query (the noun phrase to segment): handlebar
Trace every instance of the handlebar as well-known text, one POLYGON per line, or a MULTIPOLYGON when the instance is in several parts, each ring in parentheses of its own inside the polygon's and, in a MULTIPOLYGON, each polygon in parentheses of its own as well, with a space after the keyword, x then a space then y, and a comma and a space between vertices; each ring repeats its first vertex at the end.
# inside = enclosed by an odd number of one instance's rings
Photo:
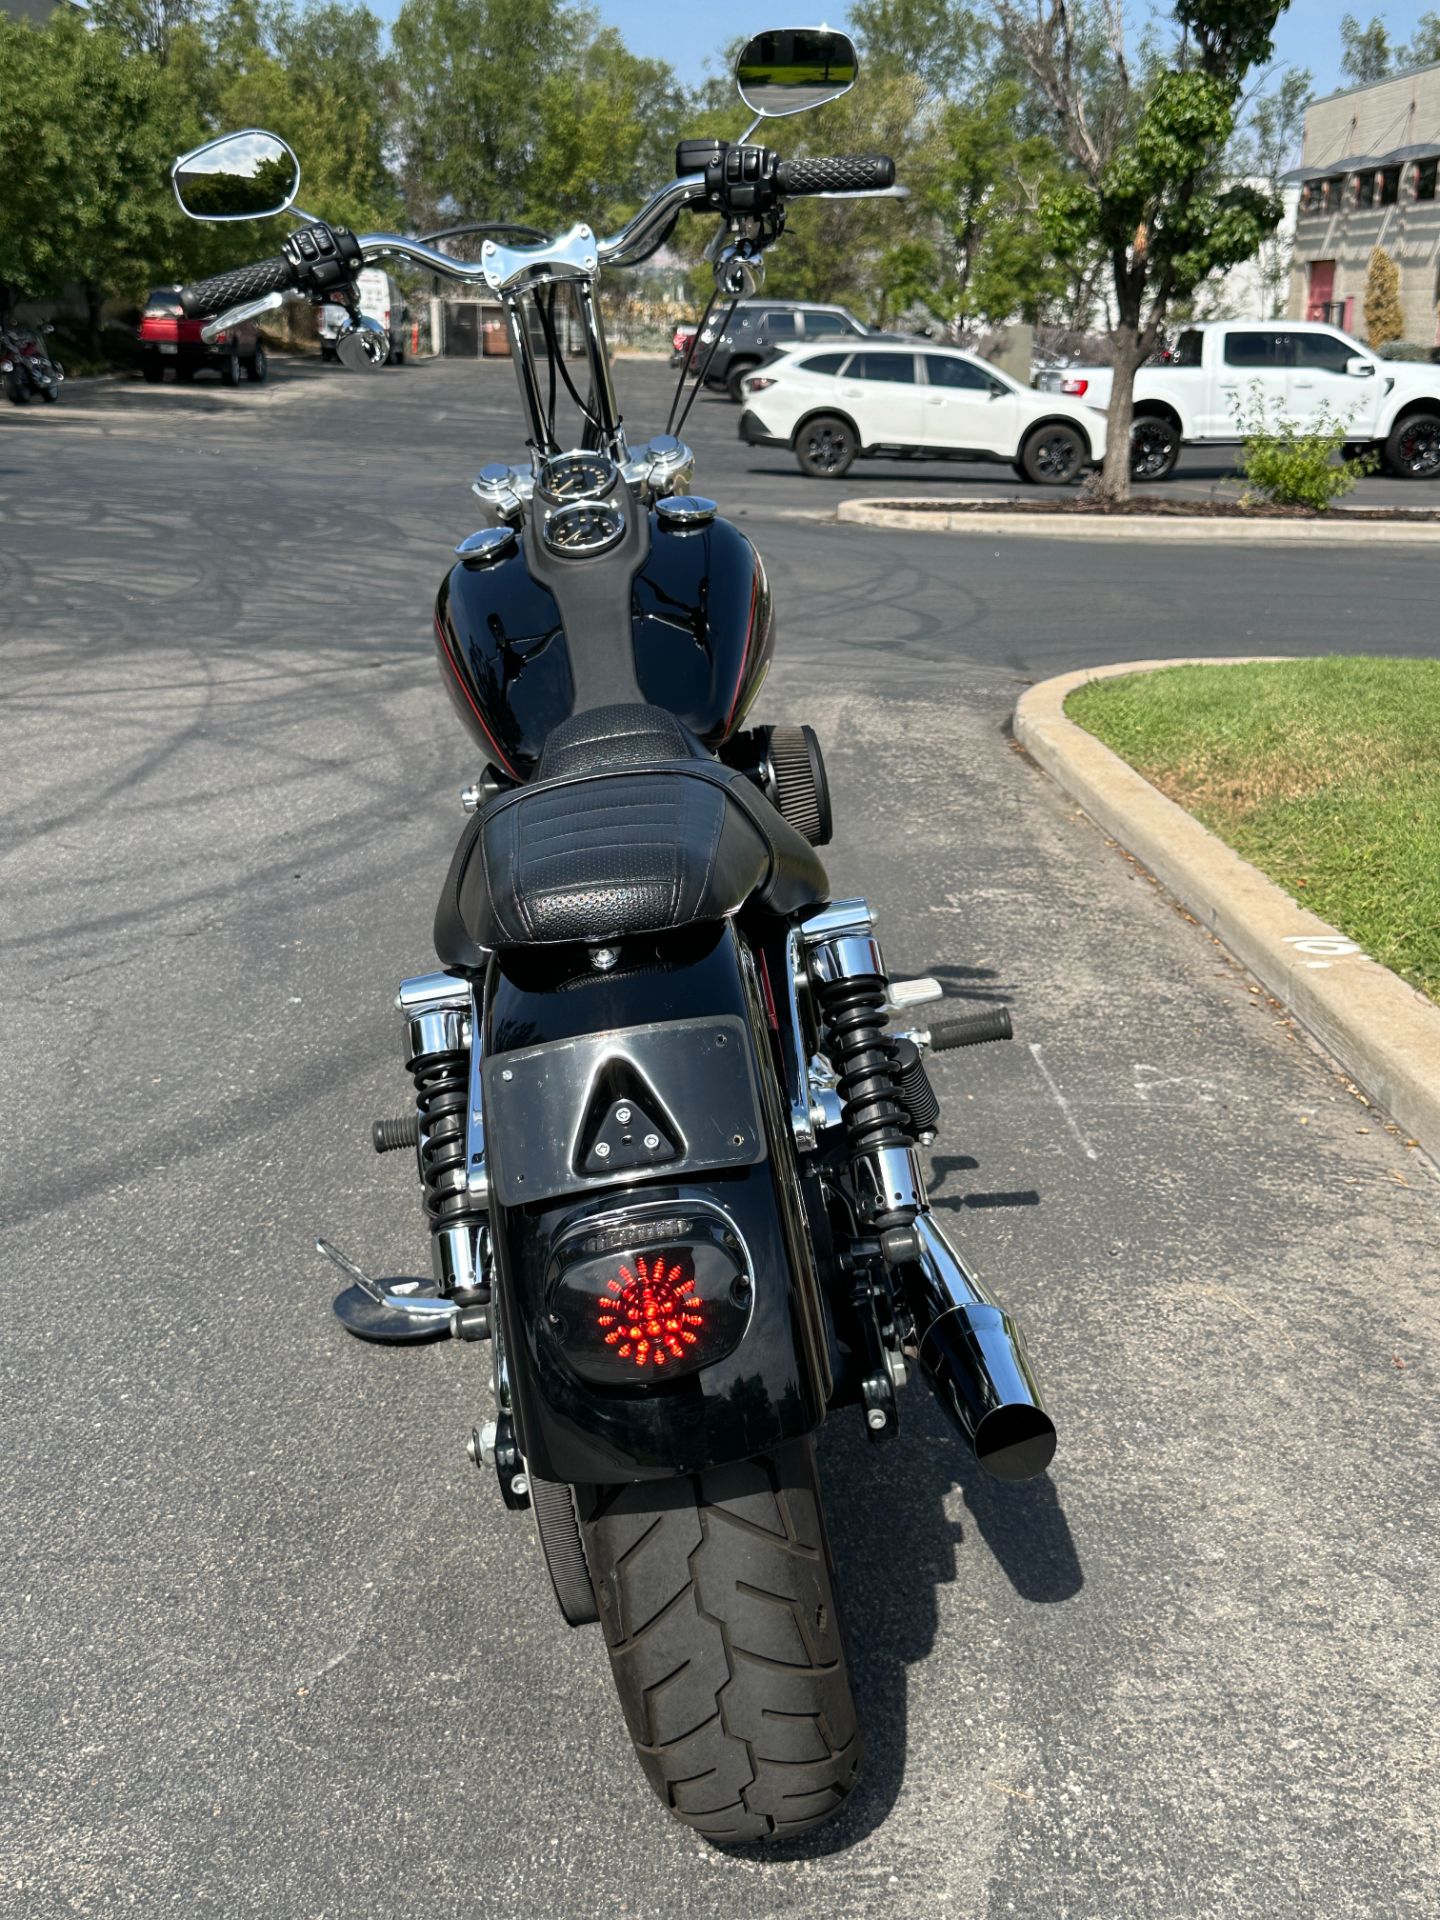
MULTIPOLYGON (((541 277, 552 261, 562 261, 574 278, 604 266, 623 266, 645 259, 685 207, 704 205, 705 210, 729 211, 729 194, 717 191, 705 172, 688 172, 665 185, 617 234, 597 239, 588 227, 577 227, 568 235, 533 246, 502 247, 488 241, 480 263, 462 261, 422 241, 389 232, 355 235, 317 223, 289 237, 281 254, 187 286, 180 293, 182 309, 191 318, 212 314, 276 293, 326 291, 374 259, 400 257, 460 283, 484 283, 498 290, 501 259, 517 280, 541 277)), ((769 179, 777 196, 880 191, 894 183, 894 161, 880 154, 780 161, 767 154, 769 179)), ((731 154, 764 154, 764 149, 730 149, 731 154)))
POLYGON ((272 293, 288 291, 298 283, 299 270, 283 253, 189 285, 181 289, 180 298, 183 313, 191 319, 220 312, 272 293))
POLYGON ((895 183, 895 162, 888 156, 872 154, 806 158, 779 162, 776 171, 776 184, 781 194, 791 197, 829 193, 857 193, 882 191, 895 183))

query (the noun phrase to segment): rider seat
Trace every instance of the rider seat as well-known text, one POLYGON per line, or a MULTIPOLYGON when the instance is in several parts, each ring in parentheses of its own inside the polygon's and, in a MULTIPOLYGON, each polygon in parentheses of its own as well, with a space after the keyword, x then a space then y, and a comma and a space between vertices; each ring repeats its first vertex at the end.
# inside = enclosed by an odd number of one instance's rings
POLYGON ((580 942, 601 943, 725 918, 753 900, 780 916, 795 913, 828 899, 828 882, 817 853, 744 775, 717 763, 674 715, 655 706, 631 704, 589 710, 559 725, 548 738, 533 782, 495 797, 470 823, 455 854, 436 917, 436 946, 442 965, 473 970, 483 965, 486 950, 580 942))

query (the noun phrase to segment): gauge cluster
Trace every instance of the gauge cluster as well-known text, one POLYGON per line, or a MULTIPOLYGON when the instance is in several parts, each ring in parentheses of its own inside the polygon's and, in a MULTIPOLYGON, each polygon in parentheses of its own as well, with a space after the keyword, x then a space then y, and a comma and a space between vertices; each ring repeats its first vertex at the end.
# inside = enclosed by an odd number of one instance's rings
POLYGON ((608 501, 585 500, 559 507, 546 516, 542 530, 546 545, 554 552, 577 557, 600 553, 617 543, 623 536, 626 524, 625 516, 620 506, 608 501))

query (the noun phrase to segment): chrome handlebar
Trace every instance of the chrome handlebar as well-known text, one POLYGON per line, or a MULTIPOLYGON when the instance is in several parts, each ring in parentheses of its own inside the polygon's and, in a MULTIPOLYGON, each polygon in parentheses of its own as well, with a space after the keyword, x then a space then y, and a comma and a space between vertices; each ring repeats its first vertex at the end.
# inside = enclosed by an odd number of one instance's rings
POLYGON ((592 277, 601 267, 631 265, 657 244, 679 211, 707 198, 704 175, 689 175, 667 183, 618 233, 598 240, 590 226, 581 224, 550 240, 530 245, 506 246, 492 240, 484 241, 479 262, 464 262, 421 241, 395 233, 358 234, 357 241, 367 262, 387 256, 403 258, 462 284, 482 284, 498 294, 557 279, 574 280, 592 277))

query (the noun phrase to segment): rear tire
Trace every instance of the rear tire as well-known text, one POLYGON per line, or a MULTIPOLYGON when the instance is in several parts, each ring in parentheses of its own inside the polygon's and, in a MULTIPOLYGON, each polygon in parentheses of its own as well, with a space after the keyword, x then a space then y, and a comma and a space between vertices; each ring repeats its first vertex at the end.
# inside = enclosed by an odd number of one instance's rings
POLYGON ((29 383, 27 378, 16 369, 6 376, 6 393, 13 405, 24 405, 28 403, 29 395, 29 383))
POLYGON ((265 381, 268 371, 268 357, 263 346, 257 344, 254 354, 246 364, 245 370, 250 382, 259 384, 265 381))
POLYGON ((805 423, 795 440, 795 455, 801 471, 810 477, 838 480, 848 471, 858 453, 858 442, 847 422, 836 416, 820 416, 805 423))
POLYGON ((1172 421, 1157 415, 1144 415, 1134 420, 1131 437, 1131 475, 1134 480, 1148 483, 1168 478, 1178 465, 1181 449, 1180 433, 1172 421))
POLYGON ((147 384, 159 384, 163 381, 165 368, 162 361, 157 358, 147 359, 142 363, 142 377, 147 384))
POLYGON ((241 362, 238 354, 232 353, 222 361, 220 372, 224 384, 232 388, 240 386, 242 375, 241 362))
POLYGON ((721 1846, 785 1841, 833 1816, 857 1782, 862 1753, 812 1443, 807 1437, 749 1461, 670 1481, 576 1490, 581 1529, 617 1688, 637 1755, 656 1792, 680 1821, 721 1846))

